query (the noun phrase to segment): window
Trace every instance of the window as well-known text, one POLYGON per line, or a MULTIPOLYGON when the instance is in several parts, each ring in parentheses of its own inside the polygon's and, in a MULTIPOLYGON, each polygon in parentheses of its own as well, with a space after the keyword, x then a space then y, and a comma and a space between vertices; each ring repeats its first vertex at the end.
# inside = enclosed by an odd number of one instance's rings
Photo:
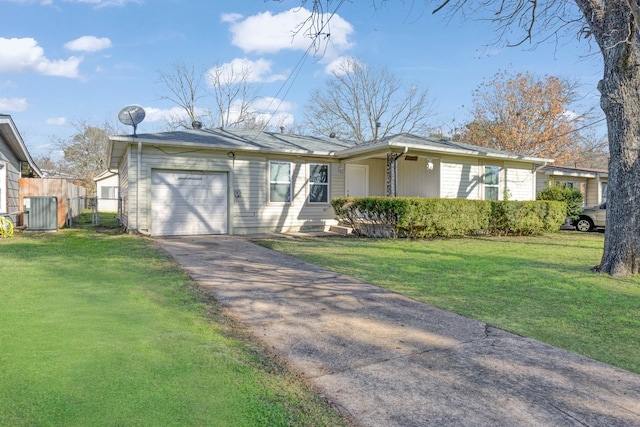
POLYGON ((602 182, 601 185, 601 191, 602 191, 601 196, 601 200, 604 204, 607 200, 607 193, 608 183, 606 182, 602 182))
POLYGON ((101 187, 101 193, 100 198, 105 199, 115 199, 117 198, 116 193, 117 187, 113 186, 105 186, 101 187))
POLYGON ((309 164, 309 203, 328 203, 329 199, 329 165, 325 164, 309 164))
POLYGON ((485 166, 484 179, 484 200, 499 200, 499 166, 485 166))
POLYGON ((275 203, 291 203, 291 164, 282 162, 270 162, 269 172, 270 182, 269 201, 275 203))

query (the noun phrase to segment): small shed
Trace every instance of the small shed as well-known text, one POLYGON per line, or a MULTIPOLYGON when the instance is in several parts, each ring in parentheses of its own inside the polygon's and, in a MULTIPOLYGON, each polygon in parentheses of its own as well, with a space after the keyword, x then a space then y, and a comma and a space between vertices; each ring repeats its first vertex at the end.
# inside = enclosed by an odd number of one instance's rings
POLYGON ((105 170, 93 179, 96 184, 97 208, 98 212, 118 212, 119 198, 118 177, 117 173, 109 170, 105 170))

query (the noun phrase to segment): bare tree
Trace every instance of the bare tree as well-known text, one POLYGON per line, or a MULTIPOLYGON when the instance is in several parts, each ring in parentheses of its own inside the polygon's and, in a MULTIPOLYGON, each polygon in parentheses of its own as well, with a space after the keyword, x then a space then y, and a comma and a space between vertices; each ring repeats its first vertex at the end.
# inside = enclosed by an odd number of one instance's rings
MULTIPOLYGON (((640 6, 637 0, 438 0, 426 2, 433 5, 433 13, 443 12, 470 18, 490 21, 497 27, 500 40, 510 47, 531 41, 542 42, 560 37, 564 33, 577 29, 579 35, 585 39, 595 41, 603 58, 604 74, 598 85, 601 96, 600 105, 607 119, 610 157, 607 214, 604 251, 600 264, 594 269, 616 276, 623 276, 640 273, 640 137, 640 40, 640 6)), ((316 0, 315 2, 330 4, 332 0, 316 0)), ((317 20, 325 19, 317 13, 317 20)), ((379 1, 371 0, 374 5, 379 1)))
POLYGON ((257 122, 252 106, 256 96, 251 87, 251 66, 243 62, 238 63, 233 62, 220 66, 215 66, 207 72, 207 79, 213 93, 214 99, 216 106, 216 117, 217 126, 224 128, 231 127, 248 127, 255 126, 257 122))
POLYGON ((608 141, 606 137, 598 136, 595 132, 591 131, 591 132, 582 133, 580 136, 580 150, 579 154, 576 158, 574 166, 599 170, 607 170, 609 161, 608 141))
POLYGON ((326 135, 333 133, 342 138, 363 142, 384 137, 390 134, 406 132, 423 134, 429 130, 427 122, 432 112, 432 105, 426 90, 420 90, 417 85, 404 86, 402 82, 387 69, 373 67, 354 59, 347 59, 334 72, 324 88, 314 91, 306 108, 307 126, 316 134, 326 135))
POLYGON ((203 79, 203 73, 196 70, 194 66, 179 62, 173 62, 168 70, 159 72, 159 82, 162 86, 162 93, 159 97, 164 100, 168 100, 178 106, 184 111, 185 115, 174 115, 167 120, 169 126, 174 129, 181 128, 190 129, 194 121, 201 121, 209 114, 204 110, 198 109, 197 105, 197 101, 205 96, 204 88, 202 87, 203 79))

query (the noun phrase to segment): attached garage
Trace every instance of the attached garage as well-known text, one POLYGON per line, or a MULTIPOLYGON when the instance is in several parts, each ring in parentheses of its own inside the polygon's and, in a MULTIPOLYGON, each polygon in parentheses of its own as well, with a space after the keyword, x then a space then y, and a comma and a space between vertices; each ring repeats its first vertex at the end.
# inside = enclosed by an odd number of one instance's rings
POLYGON ((151 174, 151 235, 156 236, 214 234, 228 234, 228 178, 227 173, 215 173, 184 171, 153 170, 151 174))

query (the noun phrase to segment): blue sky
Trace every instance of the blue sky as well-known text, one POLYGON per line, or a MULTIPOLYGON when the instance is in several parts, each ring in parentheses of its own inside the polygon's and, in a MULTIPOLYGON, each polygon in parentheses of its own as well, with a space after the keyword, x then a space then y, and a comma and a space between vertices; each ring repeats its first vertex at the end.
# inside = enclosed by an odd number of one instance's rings
POLYGON ((204 69, 242 63, 250 65, 252 85, 261 99, 277 98, 275 102, 263 102, 271 109, 279 105, 278 111, 266 111, 275 116, 272 128, 278 127, 277 121, 290 125, 303 119, 304 107, 314 89, 322 87, 336 61, 346 57, 356 58, 369 64, 386 67, 407 84, 418 84, 429 92, 435 108, 432 124, 446 133, 470 119, 473 90, 497 72, 505 69, 574 79, 581 83, 582 101, 576 109, 598 106, 597 82, 602 76, 600 54, 589 53, 587 43, 568 38, 557 44, 549 42, 533 49, 529 44, 514 49, 493 45, 496 30, 486 22, 453 20, 447 23, 440 15, 433 16, 419 1, 396 2, 381 9, 373 8, 374 1, 332 1, 332 8, 341 5, 330 22, 331 40, 324 55, 308 58, 301 69, 295 69, 310 41, 300 35, 292 37, 293 26, 304 20, 307 12, 299 0, 267 1, 263 0, 205 1, 159 0, 0 0, 3 22, 0 32, 0 112, 13 117, 32 155, 45 156, 53 147, 52 140, 71 137, 75 131, 72 123, 82 121, 101 126, 106 120, 118 125, 117 114, 124 105, 139 104, 148 112, 145 121, 138 126, 138 133, 165 130, 164 119, 175 105, 160 99, 159 71, 169 71, 172 63, 180 62, 204 69))

